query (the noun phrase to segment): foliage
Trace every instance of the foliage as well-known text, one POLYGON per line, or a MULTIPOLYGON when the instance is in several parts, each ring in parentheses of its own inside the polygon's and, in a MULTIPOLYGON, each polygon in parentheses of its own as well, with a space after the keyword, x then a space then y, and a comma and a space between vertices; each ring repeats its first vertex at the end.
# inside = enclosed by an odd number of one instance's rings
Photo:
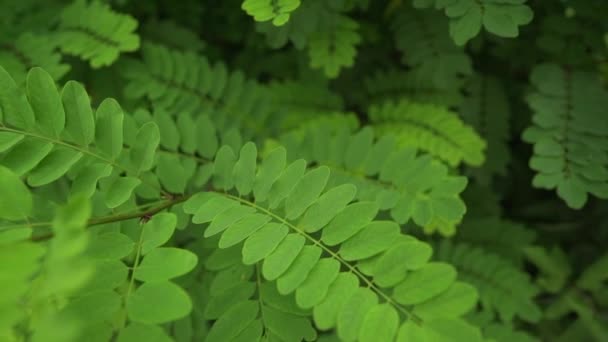
POLYGON ((15 341, 393 341, 608 341, 608 201, 608 28, 606 4, 579 0, 536 2, 521 0, 231 0, 225 1, 27 0, 2 3, 0 9, 0 302, 0 341, 15 341))

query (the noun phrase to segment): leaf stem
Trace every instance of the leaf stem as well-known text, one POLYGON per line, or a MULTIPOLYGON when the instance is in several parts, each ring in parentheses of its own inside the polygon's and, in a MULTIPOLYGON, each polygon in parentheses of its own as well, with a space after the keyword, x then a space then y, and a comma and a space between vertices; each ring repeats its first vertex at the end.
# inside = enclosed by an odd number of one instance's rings
MULTIPOLYGON (((188 196, 183 196, 162 202, 158 205, 143 211, 139 211, 133 212, 90 219, 87 224, 88 227, 129 220, 134 219, 154 216, 156 214, 162 211, 187 200, 191 196, 187 195, 188 196)), ((53 237, 53 233, 49 233, 31 238, 32 241, 40 241, 47 240, 53 237)), ((35 223, 29 226, 41 226, 41 223, 35 223)), ((50 221, 43 224, 51 225, 50 221)))
POLYGON ((420 326, 422 323, 422 319, 399 304, 381 290, 355 267, 346 261, 338 254, 293 224, 272 212, 250 201, 225 193, 217 192, 220 194, 263 212, 289 227, 316 245, 347 268, 353 273, 371 289, 381 297, 414 322, 420 326))

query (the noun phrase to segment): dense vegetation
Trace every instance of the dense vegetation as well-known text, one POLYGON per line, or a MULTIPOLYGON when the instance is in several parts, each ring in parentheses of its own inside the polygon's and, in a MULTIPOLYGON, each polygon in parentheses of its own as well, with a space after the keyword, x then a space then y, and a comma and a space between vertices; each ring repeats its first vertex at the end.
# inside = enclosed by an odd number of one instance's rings
POLYGON ((608 341, 608 20, 608 5, 604 1, 448 0, 154 0, 0 0, 0 341, 221 341, 401 341, 451 342, 608 341))

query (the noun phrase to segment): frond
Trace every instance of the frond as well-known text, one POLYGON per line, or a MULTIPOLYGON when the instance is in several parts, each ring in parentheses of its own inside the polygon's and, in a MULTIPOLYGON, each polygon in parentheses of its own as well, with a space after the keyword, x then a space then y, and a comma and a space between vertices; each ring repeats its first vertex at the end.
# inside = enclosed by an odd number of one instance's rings
MULTIPOLYGON (((209 299, 203 309, 203 318, 209 321, 216 321, 208 336, 206 341, 224 341, 239 337, 243 340, 257 340, 264 334, 269 340, 284 341, 314 341, 317 337, 317 333, 312 324, 310 317, 312 311, 301 309, 297 306, 293 295, 286 296, 279 293, 274 283, 265 282, 261 275, 260 265, 243 265, 240 258, 230 258, 221 263, 211 262, 206 266, 212 273, 206 274, 211 278, 209 288, 209 299)), ((222 250, 218 250, 209 257, 213 260, 220 254, 222 250)), ((231 248, 236 253, 241 253, 237 248, 231 248)))
POLYGON ((352 67, 354 63, 356 54, 356 46, 360 43, 361 39, 358 29, 359 26, 357 22, 346 16, 338 13, 328 13, 322 23, 322 28, 310 36, 308 44, 308 51, 311 67, 317 69, 322 69, 325 75, 330 78, 337 77, 341 69, 347 67, 352 67))
POLYGON ((399 8, 399 12, 392 19, 391 28, 394 32, 396 46, 403 54, 403 62, 412 68, 416 80, 423 80, 434 88, 449 90, 458 88, 464 81, 463 76, 472 75, 472 66, 470 58, 461 47, 456 46, 446 33, 447 29, 447 21, 439 14, 426 10, 416 10, 409 8, 399 8))
POLYGON ((399 140, 391 135, 375 137, 372 129, 368 127, 358 131, 344 129, 345 125, 341 125, 342 129, 330 130, 326 124, 318 124, 309 126, 306 132, 292 132, 282 137, 281 141, 294 156, 303 157, 312 162, 331 167, 332 173, 330 184, 337 185, 347 183, 355 184, 358 189, 356 196, 358 200, 375 202, 381 210, 389 211, 391 216, 397 223, 404 224, 412 221, 429 233, 437 231, 444 235, 451 235, 455 233, 455 227, 462 219, 466 209, 459 195, 467 185, 467 178, 450 175, 446 166, 427 155, 418 155, 415 149, 399 146, 399 140))
POLYGON ((459 112, 465 122, 473 127, 487 143, 486 159, 482 167, 468 171, 482 184, 489 184, 494 175, 506 176, 508 163, 510 159, 508 141, 510 134, 510 110, 508 100, 502 86, 496 78, 483 75, 476 75, 467 82, 465 89, 467 97, 460 107, 459 112))
POLYGON ((542 311, 534 301, 540 290, 529 280, 529 275, 497 255, 486 251, 482 248, 472 246, 462 243, 454 243, 448 240, 443 240, 438 247, 437 256, 439 260, 453 264, 458 271, 460 279, 472 284, 478 289, 481 303, 486 309, 496 312, 502 321, 509 322, 517 317, 529 322, 537 322, 541 317, 542 311))
POLYGON ((94 69, 113 64, 121 53, 138 50, 140 43, 139 35, 133 33, 139 24, 133 17, 112 11, 108 5, 97 0, 77 0, 63 10, 59 26, 55 34, 60 48, 63 53, 77 56, 89 62, 94 69))
POLYGON ((450 18, 450 34, 456 44, 463 45, 468 41, 478 35, 482 27, 487 31, 501 37, 514 38, 519 35, 519 27, 527 24, 531 22, 533 18, 533 13, 530 7, 525 4, 526 0, 508 1, 497 2, 492 0, 481 0, 477 1, 463 0, 446 1, 440 0, 418 0, 414 2, 414 6, 420 8, 426 8, 433 7, 444 10, 446 16, 450 18))
POLYGON ((608 94, 594 75, 587 72, 573 70, 553 64, 538 65, 532 72, 531 82, 535 88, 527 99, 529 105, 534 112, 533 125, 525 130, 522 137, 525 141, 534 145, 534 155, 530 160, 530 167, 537 172, 533 180, 533 187, 551 190, 557 188, 557 194, 572 208, 581 208, 587 203, 589 193, 602 199, 608 198, 608 123, 604 111, 608 104, 608 94))
POLYGON ((0 65, 4 66, 9 72, 18 85, 24 84, 28 70, 34 67, 40 67, 46 70, 52 77, 56 81, 61 79, 70 69, 70 65, 62 63, 61 56, 56 50, 56 43, 46 35, 38 35, 30 33, 23 33, 11 42, 0 42, 0 65))
MULTIPOLYGON (((475 289, 466 284, 455 281, 456 273, 449 264, 429 262, 432 250, 427 244, 401 233, 397 222, 374 220, 379 208, 373 201, 351 202, 356 196, 357 188, 349 183, 327 188, 330 177, 329 167, 322 166, 307 170, 305 160, 298 160, 288 165, 285 148, 277 148, 267 155, 258 166, 256 145, 247 142, 238 154, 225 145, 216 154, 212 191, 197 194, 184 204, 185 212, 192 215, 192 223, 207 225, 203 236, 216 240, 219 246, 218 255, 212 260, 232 260, 239 257, 245 265, 257 264, 265 281, 276 281, 277 291, 283 295, 295 293, 295 303, 300 309, 312 310, 315 325, 322 330, 336 329, 340 339, 361 341, 391 340, 398 336, 416 338, 430 334, 441 340, 446 331, 466 336, 472 341, 481 341, 479 332, 459 318, 474 306, 477 296, 475 289), (450 309, 444 310, 449 301, 450 309)), ((210 336, 225 338, 226 325, 233 327, 230 332, 240 332, 259 318, 259 304, 245 299, 228 310, 211 328, 210 336)), ((249 340, 255 340, 261 330, 253 328, 249 340)))
POLYGON ((238 128, 245 137, 249 137, 263 128, 262 124, 275 110, 272 96, 265 87, 252 80, 247 80, 241 71, 229 72, 223 63, 210 64, 206 58, 188 51, 184 52, 170 50, 160 45, 146 44, 142 48, 143 61, 130 60, 121 65, 125 76, 129 81, 125 89, 125 96, 136 99, 146 98, 152 103, 153 108, 177 115, 183 113, 208 115, 220 131, 226 131, 232 128, 238 128))
POLYGON ((470 219, 467 215, 467 220, 459 227, 458 234, 455 241, 460 241, 477 247, 481 247, 490 252, 510 261, 515 265, 521 265, 525 254, 525 248, 531 246, 536 239, 537 235, 535 231, 528 228, 522 224, 494 217, 489 217, 470 219))
POLYGON ((272 24, 276 26, 281 26, 288 22, 291 12, 295 11, 300 5, 300 0, 244 0, 241 7, 248 15, 253 16, 256 21, 264 22, 265 21, 272 21, 272 24))
POLYGON ((464 124, 457 114, 453 113, 445 108, 434 104, 423 104, 402 100, 396 103, 390 102, 379 105, 371 105, 368 114, 374 127, 378 132, 395 134, 401 146, 411 146, 422 150, 440 158, 452 166, 458 166, 462 161, 475 167, 480 165, 485 161, 484 151, 486 147, 486 143, 471 126, 464 124))
POLYGON ((325 7, 322 1, 315 0, 303 2, 297 10, 290 14, 290 18, 288 22, 278 27, 268 22, 260 22, 256 23, 256 30, 266 36, 266 41, 269 46, 274 49, 278 49, 283 47, 290 42, 299 50, 304 49, 308 44, 309 38, 317 29, 321 17, 325 11, 325 7))
MULTIPOLYGON (((133 133, 135 138, 128 151, 124 148, 123 123, 124 114, 116 101, 112 99, 105 99, 93 113, 87 93, 81 84, 70 80, 59 93, 51 76, 40 68, 31 69, 27 77, 25 92, 21 91, 5 70, 0 66, 0 107, 2 116, 0 122, 0 163, 25 179, 30 187, 42 187, 67 175, 73 180, 71 193, 91 196, 96 190, 100 179, 105 178, 100 185, 106 193, 104 202, 108 208, 114 208, 127 201, 142 182, 137 176, 153 168, 156 148, 160 139, 158 126, 152 122, 137 128, 133 133)), ((163 191, 156 185, 156 195, 163 191)), ((154 189, 155 185, 143 184, 154 189)))
POLYGON ((269 92, 273 94, 277 110, 274 116, 269 122, 275 127, 273 130, 277 135, 287 130, 303 126, 308 122, 320 119, 329 116, 335 116, 337 120, 340 120, 339 116, 343 116, 344 104, 343 98, 330 90, 326 84, 315 82, 306 82, 284 81, 282 82, 272 82, 269 86, 269 92))
POLYGON ((432 103, 442 105, 449 107, 458 106, 463 102, 464 98, 458 88, 440 88, 433 84, 432 80, 423 78, 421 73, 396 69, 391 69, 387 70, 378 70, 369 77, 364 80, 366 89, 369 94, 372 103, 382 103, 390 100, 395 101, 403 98, 407 98, 420 103, 432 103))

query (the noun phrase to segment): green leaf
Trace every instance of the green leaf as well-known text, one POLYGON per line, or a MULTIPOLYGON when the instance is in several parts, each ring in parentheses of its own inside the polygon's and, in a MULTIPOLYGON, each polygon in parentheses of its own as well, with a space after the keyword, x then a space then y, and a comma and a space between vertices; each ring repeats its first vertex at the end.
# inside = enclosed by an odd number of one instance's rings
POLYGON ((241 332, 247 328, 252 321, 257 317, 259 309, 259 303, 252 301, 244 301, 234 306, 218 320, 214 323, 205 340, 207 342, 222 342, 229 341, 238 336, 241 332))
POLYGON ((208 320, 215 320, 221 317, 231 308, 239 303, 247 300, 253 296, 256 291, 256 285, 252 282, 242 282, 242 279, 236 279, 234 283, 228 285, 223 291, 216 293, 212 293, 209 301, 206 305, 204 313, 204 318, 208 320))
POLYGON ((397 342, 422 341, 436 342, 447 341, 461 341, 480 342, 484 341, 478 328, 475 327, 461 319, 444 319, 440 319, 425 321, 423 326, 416 323, 409 319, 400 327, 397 342))
POLYGON ((340 269, 340 264, 336 259, 326 258, 319 261, 310 272, 310 273, 304 282, 296 291, 296 302, 301 308, 308 309, 320 303, 324 299, 327 294, 329 287, 336 278, 340 269))
POLYGON ((290 164, 282 173, 273 185, 269 193, 268 197, 270 204, 270 208, 273 209, 277 208, 281 201, 287 197, 291 192, 305 173, 306 167, 306 161, 299 159, 290 164))
POLYGON ((264 331, 264 327, 260 320, 254 320, 243 330, 233 339, 232 338, 231 342, 239 342, 260 341, 264 331))
POLYGON ((251 265, 267 257, 270 253, 274 251, 279 244, 285 237, 288 233, 289 229, 285 226, 281 224, 273 222, 270 222, 252 234, 245 242, 242 249, 243 263, 247 265, 251 265))
POLYGON ((264 261, 262 268, 262 275, 268 280, 275 280, 284 273, 291 265, 304 246, 305 240, 303 236, 296 234, 288 234, 279 244, 276 248, 264 261))
POLYGON ((67 82, 62 91, 62 101, 66 117, 65 116, 66 131, 74 142, 80 146, 87 146, 93 142, 95 137, 95 127, 94 116, 88 94, 82 84, 74 81, 67 82))
POLYGON ((329 168, 325 166, 321 166, 305 174, 299 181, 287 198, 285 206, 286 216, 289 219, 294 219, 298 217, 313 203, 317 200, 325 187, 329 178, 329 168))
POLYGON ((254 196, 258 202, 262 202, 266 200, 270 190, 285 168, 286 164, 286 151, 282 146, 273 150, 264 158, 256 176, 254 188, 254 196))
POLYGON ((518 27, 529 23, 533 17, 533 12, 528 6, 522 5, 517 6, 506 4, 495 4, 489 3, 484 5, 483 22, 484 27, 490 32, 502 37, 514 38, 518 36, 519 32, 518 27))
POLYGON ((153 122, 148 122, 141 127, 138 131, 135 138, 134 143, 130 150, 130 159, 137 172, 139 173, 150 170, 153 166, 156 151, 160 143, 160 132, 158 126, 153 122))
POLYGON ((270 337, 280 341, 316 341, 316 331, 311 325, 307 317, 301 317, 290 312, 283 311, 282 303, 272 303, 272 305, 263 306, 261 315, 264 319, 270 337))
POLYGON ((350 238, 362 229, 372 221, 378 212, 378 205, 374 202, 358 202, 349 205, 336 216, 322 231, 322 236, 321 240, 326 244, 330 246, 335 246, 345 241, 350 238))
POLYGON ((214 186, 219 189, 222 189, 226 191, 231 189, 234 185, 234 180, 232 176, 232 172, 236 161, 236 157, 232 149, 227 145, 223 145, 219 150, 216 155, 215 159, 214 168, 214 186))
MULTIPOLYGON (((208 199, 194 211, 193 223, 200 224, 210 222, 219 221, 218 216, 236 206, 241 206, 238 202, 228 198, 220 195, 213 194, 212 198, 208 199)), ((211 231, 208 235, 209 236, 213 235, 211 231)), ((229 217, 225 218, 229 220, 229 217)))
POLYGON ((337 331, 340 338, 345 341, 355 341, 359 337, 359 333, 364 321, 366 315, 372 308, 378 304, 378 299, 375 293, 367 288, 358 288, 354 293, 344 304, 339 314, 337 322, 337 331))
POLYGON ((110 176, 112 171, 112 166, 104 163, 95 163, 88 165, 80 170, 80 171, 74 180, 72 184, 71 194, 73 195, 80 194, 85 196, 90 197, 94 194, 97 188, 98 181, 103 178, 110 176))
POLYGON ((6 70, 0 65, 0 107, 2 107, 1 113, 4 117, 3 120, 9 125, 17 128, 30 130, 34 128, 35 122, 34 114, 25 97, 15 83, 15 82, 6 70))
POLYGON ((313 316, 317 327, 322 330, 327 330, 332 328, 336 325, 337 317, 346 301, 359 289, 359 279, 354 274, 348 273, 340 273, 329 288, 327 294, 321 303, 315 306, 313 310, 313 316))
POLYGON ((442 294, 416 306, 413 313, 420 317, 424 320, 441 317, 456 318, 466 313, 474 307, 478 299, 478 294, 476 289, 470 285, 460 282, 455 282, 442 294))
POLYGON ((395 287, 393 295, 397 302, 404 305, 409 305, 418 304, 438 295, 449 288, 456 278, 456 271, 451 265, 438 262, 432 262, 420 269, 410 273, 405 280, 395 287))
POLYGON ((167 281, 161 282, 149 282, 142 285, 128 298, 127 305, 127 311, 129 319, 135 322, 147 324, 159 324, 177 320, 189 314, 192 309, 192 304, 188 295, 182 288, 171 282, 167 281))
POLYGON ((0 132, 0 153, 6 151, 15 145, 22 140, 23 140, 24 136, 20 134, 9 132, 0 132))
POLYGON ((13 221, 14 220, 24 220, 31 214, 33 203, 32 197, 28 189, 21 181, 17 175, 10 170, 3 166, 0 166, 0 189, 2 189, 2 196, 0 196, 0 218, 13 221))
POLYGON ((204 237, 209 237, 217 234, 224 231, 235 224, 243 219, 243 218, 248 217, 255 213, 255 209, 251 207, 238 204, 234 205, 230 203, 226 210, 219 212, 213 219, 213 220, 204 233, 204 237))
POLYGON ((318 231, 325 226, 341 211, 354 199, 358 188, 351 184, 344 184, 331 189, 322 195, 316 203, 310 206, 298 224, 303 230, 310 233, 318 231))
POLYGON ((234 223, 228 227, 221 237, 219 243, 219 248, 227 248, 237 244, 245 239, 258 230, 264 225, 271 220, 271 217, 263 214, 251 214, 234 223))
POLYGON ((20 176, 25 174, 31 170, 53 150, 53 145, 52 143, 36 139, 26 139, 9 151, 2 160, 2 164, 20 176))
POLYGON ((119 156, 123 148, 123 120, 124 114, 118 103, 112 99, 106 99, 98 106, 96 113, 96 121, 95 144, 101 153, 113 160, 119 156))
POLYGON ((375 255, 391 247, 400 236, 400 229, 399 225, 391 221, 376 221, 369 224, 350 239, 340 246, 339 254, 347 261, 354 260, 361 260, 375 255))
POLYGON ((256 174, 257 158, 257 149, 254 143, 249 142, 242 147, 239 155, 239 159, 235 164, 233 172, 235 181, 235 185, 237 190, 241 196, 247 195, 252 191, 254 184, 256 174))
POLYGON ((432 252, 432 248, 427 244, 415 240, 402 242, 392 247, 380 257, 375 265, 373 274, 374 276, 374 282, 383 287, 393 287, 405 278, 407 270, 413 270, 418 269, 427 263, 431 256, 432 252))
POLYGON ((56 138, 60 136, 65 126, 65 114, 57 88, 53 79, 46 71, 38 67, 34 67, 28 72, 26 89, 29 102, 31 105, 35 115, 37 123, 42 132, 47 135, 56 138))
POLYGON ((141 182, 139 179, 132 177, 119 177, 114 181, 106 191, 105 196, 105 204, 110 208, 115 208, 127 201, 131 196, 135 188, 141 184, 141 182))
POLYGON ((459 18, 455 19, 450 22, 450 34, 456 44, 461 46, 471 39, 478 35, 482 26, 482 9, 478 6, 471 6, 467 12, 459 18))
POLYGON ((584 206, 587 201, 588 197, 587 193, 583 184, 577 177, 573 176, 560 182, 557 188, 557 192, 558 196, 564 200, 568 205, 570 207, 574 209, 580 209, 584 206))
POLYGON ((119 260, 131 254, 135 245, 135 243, 126 235, 116 232, 109 232, 97 235, 94 239, 92 239, 88 247, 87 255, 94 259, 101 260, 119 260))
POLYGON ((173 236, 177 223, 177 215, 170 213, 160 213, 153 216, 143 227, 143 233, 141 245, 141 253, 144 255, 156 248, 165 244, 173 236))
POLYGON ((150 251, 143 259, 141 263, 134 272, 134 275, 137 280, 148 282, 156 282, 171 279, 180 276, 189 272, 197 265, 198 261, 197 255, 187 250, 183 249, 167 247, 157 248, 150 251))
POLYGON ((322 253, 321 249, 315 246, 305 246, 302 250, 288 270, 277 280, 277 287, 279 294, 286 295, 297 289, 307 278, 310 272, 318 261, 322 253))
POLYGON ((162 186, 173 194, 183 194, 186 188, 189 176, 187 175, 179 157, 175 155, 159 154, 156 167, 156 173, 162 186))
POLYGON ((70 148, 59 147, 55 149, 38 164, 35 169, 31 171, 28 177, 28 184, 33 187, 38 187, 52 182, 58 179, 67 173, 71 167, 83 157, 83 154, 70 148))
POLYGON ((218 140, 216 131, 214 126, 212 122, 207 115, 199 115, 196 119, 194 126, 196 131, 196 149, 200 154, 202 156, 209 159, 213 158, 218 148, 218 140))
POLYGON ((399 326, 399 318, 398 314, 390 304, 386 303, 384 304, 376 305, 366 314, 359 334, 359 341, 364 342, 387 341, 393 341, 397 333, 397 330, 399 326))
POLYGON ((149 325, 137 323, 130 323, 127 327, 121 330, 117 340, 117 342, 135 342, 139 341, 158 342, 171 342, 174 340, 168 336, 161 327, 153 325, 149 325))
POLYGON ((161 139, 160 140, 160 145, 166 149, 172 151, 177 151, 180 146, 180 133, 181 133, 178 129, 176 121, 166 112, 162 110, 155 110, 153 116, 153 121, 156 122, 159 129, 161 139))

